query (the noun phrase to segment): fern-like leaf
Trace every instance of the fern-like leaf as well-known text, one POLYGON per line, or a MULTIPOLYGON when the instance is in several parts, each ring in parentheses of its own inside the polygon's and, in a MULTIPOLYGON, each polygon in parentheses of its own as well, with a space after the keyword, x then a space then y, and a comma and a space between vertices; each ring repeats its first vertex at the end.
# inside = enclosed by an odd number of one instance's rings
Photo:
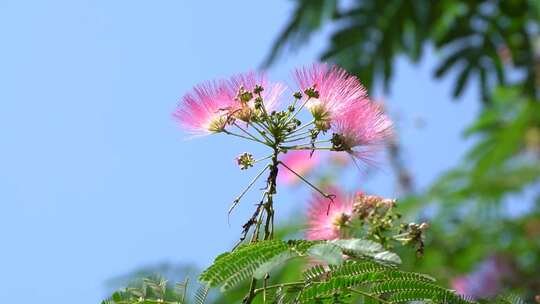
POLYGON ((194 303, 197 304, 202 304, 206 303, 209 291, 209 287, 207 286, 201 286, 196 292, 194 296, 194 303))
POLYGON ((205 282, 211 287, 222 285, 222 290, 226 290, 234 286, 240 282, 252 276, 258 267, 268 262, 273 258, 289 250, 289 246, 283 241, 262 241, 253 244, 242 246, 230 253, 221 255, 215 260, 214 264, 204 271, 199 278, 201 282, 205 282))

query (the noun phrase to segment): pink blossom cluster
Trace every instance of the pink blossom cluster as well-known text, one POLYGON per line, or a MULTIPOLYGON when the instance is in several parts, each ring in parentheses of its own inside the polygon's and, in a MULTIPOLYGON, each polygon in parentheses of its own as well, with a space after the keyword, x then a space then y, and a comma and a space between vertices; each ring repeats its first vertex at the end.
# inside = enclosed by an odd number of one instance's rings
POLYGON ((298 84, 303 91, 311 89, 317 92, 317 97, 306 96, 306 105, 311 112, 319 129, 323 131, 332 130, 336 135, 334 145, 336 150, 346 151, 364 159, 377 147, 384 143, 392 134, 392 122, 383 112, 380 106, 370 100, 364 87, 357 78, 338 66, 323 64, 315 64, 310 67, 299 69, 295 72, 295 77, 298 84))
POLYGON ((308 211, 308 227, 306 233, 306 238, 310 240, 324 240, 345 239, 353 237, 353 226, 358 227, 352 222, 358 221, 363 222, 372 218, 382 219, 396 205, 396 200, 389 199, 374 195, 367 195, 361 191, 347 195, 335 187, 329 187, 327 192, 335 195, 331 200, 320 195, 316 194, 312 197, 308 211))
POLYGON ((286 87, 280 83, 269 83, 264 73, 252 72, 247 73, 236 75, 228 79, 222 79, 203 83, 195 86, 192 91, 184 95, 181 99, 176 109, 173 113, 173 117, 185 130, 194 135, 205 135, 213 133, 218 133, 224 130, 228 122, 238 117, 236 114, 254 110, 253 99, 249 102, 243 103, 239 100, 238 95, 239 91, 253 91, 256 85, 267 88, 260 94, 265 102, 266 109, 271 110, 276 109, 281 95, 285 91, 286 87))
MULTIPOLYGON (((329 131, 333 132, 332 147, 333 151, 345 151, 354 156, 365 159, 392 135, 392 123, 379 106, 368 98, 366 90, 357 78, 338 66, 325 64, 315 64, 311 66, 298 69, 294 72, 294 77, 300 90, 304 92, 299 103, 311 112, 315 128, 323 132, 329 131)), ((223 132, 228 124, 237 119, 248 122, 256 110, 252 94, 257 86, 263 88, 259 96, 268 112, 276 110, 286 88, 282 83, 269 83, 264 73, 250 72, 223 79, 198 85, 181 99, 173 116, 188 132, 199 135, 223 132), (243 99, 243 92, 249 95, 243 99)))
POLYGON ((332 240, 336 239, 347 238, 348 226, 353 216, 353 206, 355 201, 354 196, 349 196, 342 192, 336 188, 331 188, 327 191, 335 196, 331 201, 317 194, 313 195, 310 202, 310 206, 308 210, 308 228, 306 232, 306 238, 310 240, 332 240))

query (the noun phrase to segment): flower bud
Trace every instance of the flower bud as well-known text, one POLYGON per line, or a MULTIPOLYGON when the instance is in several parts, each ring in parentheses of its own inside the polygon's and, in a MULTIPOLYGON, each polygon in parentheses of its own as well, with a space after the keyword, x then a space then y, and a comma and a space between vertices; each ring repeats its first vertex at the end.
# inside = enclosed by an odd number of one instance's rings
POLYGON ((316 87, 309 87, 304 90, 304 93, 310 98, 319 98, 319 92, 314 88, 316 87))
POLYGON ((239 166, 241 170, 244 170, 249 168, 253 166, 255 162, 254 158, 253 158, 252 154, 246 152, 240 155, 236 158, 238 166, 239 166))

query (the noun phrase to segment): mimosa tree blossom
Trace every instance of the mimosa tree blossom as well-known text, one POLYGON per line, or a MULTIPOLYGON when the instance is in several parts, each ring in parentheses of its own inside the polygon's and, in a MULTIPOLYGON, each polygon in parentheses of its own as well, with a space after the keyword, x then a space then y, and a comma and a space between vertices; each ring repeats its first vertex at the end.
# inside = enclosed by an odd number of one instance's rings
MULTIPOLYGON (((271 238, 273 233, 273 196, 276 192, 278 175, 284 184, 302 180, 319 194, 310 207, 310 221, 309 238, 328 239, 343 237, 352 218, 354 198, 323 191, 303 177, 319 162, 320 152, 337 154, 345 152, 365 159, 366 154, 384 143, 391 134, 392 124, 381 108, 369 100, 365 89, 357 78, 338 66, 323 64, 316 64, 295 71, 295 78, 302 92, 291 93, 289 102, 280 111, 278 107, 286 87, 282 84, 270 82, 264 73, 251 71, 224 79, 195 86, 192 92, 185 95, 173 115, 185 129, 194 134, 224 133, 269 147, 272 154, 258 158, 248 152, 241 154, 236 161, 241 170, 246 170, 256 166, 261 161, 270 160, 239 195, 234 199, 229 212, 233 210, 244 196, 264 173, 268 172, 266 188, 262 201, 252 218, 243 227, 244 234, 251 230, 253 225, 257 227, 253 233, 258 234, 264 221, 264 239, 271 238), (299 117, 300 112, 307 109, 312 115, 313 120, 304 124, 299 117)), ((260 236, 254 235, 254 240, 260 236)))
POLYGON ((330 240, 343 238, 344 235, 353 217, 353 212, 354 196, 348 196, 337 189, 330 189, 329 192, 335 195, 332 202, 329 201, 319 195, 314 195, 311 199, 308 211, 308 228, 306 232, 306 238, 309 240, 330 240))
POLYGON ((378 105, 368 100, 364 100, 353 105, 346 111, 337 116, 334 122, 332 130, 334 133, 331 141, 333 145, 334 150, 347 152, 357 157, 364 159, 368 158, 372 152, 383 145, 392 135, 392 122, 382 111, 378 105))
POLYGON ((305 98, 306 106, 310 111, 314 118, 315 124, 319 130, 324 131, 330 129, 336 117, 350 110, 354 104, 367 100, 367 93, 365 89, 357 78, 338 66, 325 64, 314 64, 314 65, 296 70, 294 76, 301 90, 307 95, 305 98))
POLYGON ((229 112, 236 107, 235 101, 228 98, 223 81, 214 81, 201 84, 195 86, 192 92, 190 92, 183 96, 173 116, 185 130, 195 135, 203 135, 221 132, 225 127, 228 120, 229 112))
POLYGON ((225 90, 229 99, 236 101, 237 107, 235 110, 234 116, 239 119, 246 122, 251 120, 256 113, 257 110, 255 105, 257 98, 264 102, 264 109, 269 112, 276 110, 279 105, 280 97, 286 89, 286 86, 280 83, 272 83, 268 81, 265 73, 251 71, 246 73, 236 75, 225 81, 225 90))
POLYGON ((248 72, 248 73, 236 75, 226 80, 221 79, 196 85, 192 91, 183 96, 173 116, 180 124, 184 128, 189 132, 195 135, 203 135, 222 132, 227 124, 234 122, 234 119, 239 119, 243 121, 249 121, 255 113, 256 109, 255 103, 258 98, 265 103, 264 106, 266 111, 272 111, 276 109, 279 104, 279 98, 285 90, 286 86, 280 83, 269 83, 264 73, 248 72))

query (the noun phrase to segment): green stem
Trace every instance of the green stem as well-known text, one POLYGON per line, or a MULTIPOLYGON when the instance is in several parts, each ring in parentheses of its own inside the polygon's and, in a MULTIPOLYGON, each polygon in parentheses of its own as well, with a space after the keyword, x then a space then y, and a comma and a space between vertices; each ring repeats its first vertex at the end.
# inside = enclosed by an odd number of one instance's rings
POLYGON ((250 124, 252 125, 256 125, 260 127, 263 131, 270 133, 269 125, 268 127, 267 124, 264 123, 264 121, 251 121, 250 124))
POLYGON ((235 122, 233 124, 244 133, 254 140, 261 143, 268 145, 268 143, 266 143, 261 140, 243 128, 235 122))
POLYGON ((304 144, 306 145, 285 146, 283 146, 280 148, 287 150, 326 150, 335 151, 333 147, 314 147, 306 146, 309 144, 304 144))
POLYGON ((271 133, 265 125, 258 123, 250 123, 251 126, 263 137, 269 142, 273 142, 272 141, 266 134, 267 133, 271 133), (258 129, 256 125, 256 124, 260 126, 263 130, 258 129))
MULTIPOLYGON (((301 126, 293 131, 294 132, 289 133, 289 135, 292 135, 312 125, 314 125, 315 121, 316 120, 313 120, 308 123, 301 126)), ((308 132, 310 132, 309 130, 308 132)))
POLYGON ((253 162, 253 164, 255 164, 261 161, 268 159, 272 157, 272 155, 268 155, 268 156, 258 159, 253 162))
POLYGON ((314 144, 327 143, 332 141, 330 140, 321 140, 317 141, 301 144, 295 146, 298 147, 309 146, 311 147, 310 145, 314 144))
POLYGON ((251 137, 246 136, 239 134, 234 133, 230 131, 224 129, 223 132, 226 134, 238 137, 252 141, 258 142, 263 144, 267 145, 267 143, 265 143, 256 138, 255 139, 251 137))
POLYGON ((312 130, 307 130, 309 131, 302 132, 289 137, 286 137, 286 140, 283 142, 288 142, 300 140, 298 139, 303 138, 307 138, 312 136, 311 131, 312 130))
POLYGON ((286 125, 296 117, 305 106, 307 103, 311 98, 312 97, 308 97, 302 104, 296 112, 286 121, 284 125, 286 125))

